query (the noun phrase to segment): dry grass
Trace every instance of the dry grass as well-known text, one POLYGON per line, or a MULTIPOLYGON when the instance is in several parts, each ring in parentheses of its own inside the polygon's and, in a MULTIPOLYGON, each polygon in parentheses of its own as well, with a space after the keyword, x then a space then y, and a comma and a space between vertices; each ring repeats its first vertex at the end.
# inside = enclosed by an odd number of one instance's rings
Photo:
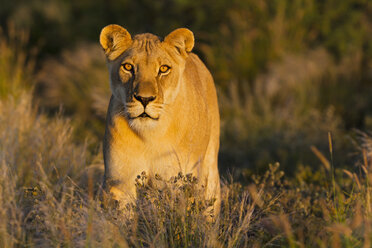
POLYGON ((26 47, 29 37, 29 32, 17 30, 10 24, 8 27, 8 32, 5 34, 0 26, 0 52, 1 50, 0 59, 0 97, 3 98, 10 95, 17 96, 21 93, 23 89, 31 87, 31 75, 34 68, 33 58, 35 51, 26 53, 26 47))
POLYGON ((294 172, 298 165, 309 165, 315 168, 318 164, 310 149, 314 145, 323 151, 328 148, 327 133, 331 131, 336 138, 334 146, 345 151, 338 154, 337 161, 344 166, 351 161, 349 154, 354 153, 355 147, 350 146, 349 135, 353 133, 346 129, 354 126, 349 123, 363 123, 366 113, 362 111, 362 106, 367 104, 365 99, 360 92, 361 86, 354 80, 362 73, 359 68, 362 62, 360 54, 356 53, 336 63, 325 49, 318 48, 314 50, 308 50, 301 53, 286 53, 280 60, 270 63, 266 72, 260 75, 252 82, 241 84, 237 81, 231 81, 226 91, 219 87, 219 99, 221 115, 221 138, 222 164, 238 167, 237 174, 241 175, 243 168, 256 169, 266 168, 267 164, 280 160, 283 171, 294 172))
MULTIPOLYGON (((100 179, 94 177, 84 183, 90 170, 100 171, 96 165, 88 166, 94 162, 93 156, 86 152, 86 146, 75 144, 71 137, 71 127, 69 122, 59 117, 51 119, 36 113, 29 93, 24 93, 18 98, 9 98, 0 102, 0 145, 1 149, 0 200, 0 213, 2 221, 0 228, 0 242, 2 247, 28 246, 49 247, 65 246, 70 247, 194 247, 269 247, 273 246, 294 247, 369 247, 372 236, 371 223, 371 187, 368 181, 372 179, 370 151, 366 151, 360 173, 344 170, 336 170, 333 183, 329 166, 315 173, 305 167, 299 170, 294 179, 287 178, 279 169, 279 164, 271 165, 264 175, 252 177, 247 187, 231 181, 224 181, 222 189, 222 205, 221 214, 211 223, 202 212, 210 203, 204 201, 196 180, 190 175, 179 175, 169 180, 157 178, 165 186, 160 189, 144 183, 145 175, 137 181, 139 200, 125 211, 119 212, 114 206, 102 204, 99 195, 94 193, 93 186, 99 185, 100 179)), ((366 135, 366 149, 370 145, 366 135)))
POLYGON ((201 194, 196 186, 198 182, 190 176, 179 176, 170 180, 159 179, 167 186, 160 190, 138 181, 139 201, 128 210, 132 215, 109 208, 103 208, 99 199, 86 188, 79 188, 79 175, 86 169, 90 161, 84 147, 73 144, 69 123, 59 118, 50 120, 41 115, 37 115, 32 107, 30 95, 25 93, 18 101, 11 98, 1 102, 1 175, 0 207, 2 216, 1 241, 3 247, 24 246, 32 245, 48 247, 53 246, 100 246, 173 247, 258 247, 275 245, 292 246, 342 245, 351 247, 367 245, 371 236, 370 230, 371 214, 370 200, 371 194, 368 180, 372 175, 367 156, 360 175, 348 171, 344 172, 346 177, 339 176, 336 186, 336 195, 332 192, 329 172, 312 174, 309 170, 303 169, 294 181, 287 181, 278 169, 278 165, 271 166, 263 176, 252 177, 252 184, 246 187, 230 182, 223 184, 221 214, 214 223, 208 222, 202 212, 208 205, 200 198, 201 194))
MULTIPOLYGON (((213 203, 204 201, 197 180, 190 175, 177 175, 170 179, 155 178, 164 187, 158 188, 145 182, 145 173, 137 180, 138 200, 124 211, 120 211, 107 199, 102 200, 100 186, 102 174, 101 155, 90 152, 86 143, 77 142, 73 135, 73 128, 70 121, 61 116, 50 117, 38 112, 32 98, 32 92, 23 85, 24 79, 32 77, 30 72, 21 68, 30 66, 27 61, 17 57, 22 53, 15 48, 14 52, 0 53, 0 61, 9 61, 8 70, 0 70, 0 78, 5 92, 0 100, 0 220, 0 247, 292 247, 370 247, 372 240, 371 180, 372 180, 371 135, 363 134, 360 142, 361 154, 353 169, 338 169, 333 157, 338 148, 327 144, 331 154, 321 153, 321 149, 313 148, 323 166, 315 171, 306 166, 298 167, 291 178, 280 170, 279 164, 271 165, 262 173, 248 177, 246 186, 231 180, 223 180, 221 213, 212 221, 204 215, 204 210, 213 203), (19 77, 12 78, 11 71, 19 71, 19 77)), ((298 134, 290 129, 300 130, 310 138, 318 135, 317 130, 306 127, 306 120, 323 125, 316 127, 325 132, 327 125, 338 127, 332 111, 317 112, 303 119, 301 115, 295 115, 290 121, 286 121, 280 109, 274 110, 255 95, 251 101, 225 104, 239 115, 249 114, 252 118, 247 124, 252 131, 260 127, 260 120, 265 120, 267 131, 270 123, 279 123, 280 129, 289 124, 286 134, 293 138, 298 134), (260 103, 263 111, 257 112, 249 106, 260 103), (232 108, 242 104, 245 108, 232 108)), ((247 137, 244 118, 228 119, 224 120, 233 121, 234 132, 247 137)), ((0 40, 0 49, 12 49, 4 40, 0 40)), ((230 94, 238 94, 237 89, 230 94)), ((263 135, 263 130, 255 135, 263 135)))
POLYGON ((91 138, 102 137, 104 126, 104 121, 109 100, 111 95, 108 82, 108 75, 105 63, 105 58, 100 45, 82 44, 75 49, 64 51, 59 58, 52 58, 45 60, 40 71, 37 74, 36 79, 38 87, 40 104, 48 109, 53 111, 57 110, 62 106, 65 114, 72 117, 73 124, 77 129, 78 136, 82 141, 88 134, 91 138))

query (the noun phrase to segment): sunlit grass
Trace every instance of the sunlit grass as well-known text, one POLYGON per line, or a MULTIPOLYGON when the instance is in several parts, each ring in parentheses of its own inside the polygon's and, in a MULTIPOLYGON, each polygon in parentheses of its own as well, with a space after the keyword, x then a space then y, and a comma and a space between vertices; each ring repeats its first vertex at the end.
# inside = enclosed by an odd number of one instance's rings
MULTIPOLYGON (((368 247, 372 238, 371 221, 371 190, 370 181, 372 177, 370 150, 364 149, 359 171, 341 170, 335 165, 335 176, 333 180, 331 170, 325 166, 315 173, 307 167, 299 168, 294 177, 287 177, 278 164, 270 165, 265 174, 252 176, 247 186, 225 179, 222 188, 222 204, 220 214, 211 221, 203 212, 211 204, 203 200, 203 192, 198 186, 198 181, 190 175, 179 175, 169 180, 158 177, 150 184, 145 183, 144 173, 137 183, 139 200, 125 210, 119 211, 112 205, 103 204, 99 191, 102 173, 102 166, 94 165, 93 155, 87 152, 84 145, 75 144, 71 134, 71 124, 60 117, 49 119, 33 110, 30 93, 25 93, 19 98, 9 98, 0 102, 0 136, 1 157, 0 192, 0 213, 1 217, 0 240, 2 247, 26 246, 109 247, 260 247, 268 246, 301 247, 368 247)), ((368 135, 364 135, 364 148, 370 147, 368 135)), ((329 155, 323 154, 324 160, 329 155)))
MULTIPOLYGON (((32 107, 30 94, 26 93, 18 101, 13 98, 1 101, 1 137, 0 213, 3 221, 0 229, 1 247, 26 246, 56 246, 79 247, 85 246, 104 247, 247 247, 280 246, 289 247, 369 247, 371 236, 371 187, 369 183, 372 177, 370 150, 364 150, 360 173, 336 168, 334 180, 326 165, 320 172, 312 172, 306 167, 300 169, 293 179, 289 178, 280 170, 279 164, 270 165, 265 174, 253 176, 247 186, 225 180, 222 187, 222 202, 221 213, 212 221, 205 216, 204 211, 209 205, 203 199, 203 193, 198 186, 198 181, 190 175, 177 175, 169 181, 158 177, 153 184, 145 184, 145 173, 137 182, 139 200, 124 211, 116 210, 114 206, 103 204, 101 196, 93 191, 82 175, 90 170, 91 159, 84 146, 76 145, 71 138, 70 123, 60 118, 50 120, 35 112, 32 107)), ((100 184, 99 174, 89 179, 93 185, 100 184)))
MULTIPOLYGON (((24 50, 15 47, 6 39, 0 39, 0 46, 0 217, 0 247, 370 247, 372 240, 371 182, 372 178, 372 138, 370 134, 360 132, 358 142, 354 145, 360 156, 347 169, 338 165, 338 148, 335 144, 340 137, 340 121, 331 108, 321 111, 315 108, 306 115, 301 115, 301 110, 307 107, 305 99, 274 109, 272 98, 262 98, 247 89, 250 98, 241 100, 237 85, 232 84, 230 95, 221 97, 224 135, 234 135, 250 141, 248 149, 263 154, 261 158, 273 159, 268 155, 280 153, 286 158, 286 151, 301 144, 314 153, 307 154, 323 165, 316 168, 292 163, 292 175, 283 172, 279 163, 265 163, 263 172, 244 174, 245 184, 235 182, 232 175, 222 180, 220 214, 211 217, 204 213, 213 203, 204 200, 204 192, 198 180, 191 175, 175 175, 171 179, 156 177, 148 184, 146 174, 139 175, 137 182, 138 200, 121 211, 102 191, 101 186, 103 170, 102 155, 87 149, 88 143, 74 137, 74 122, 59 114, 49 117, 39 111, 32 94, 33 66, 24 50), (267 141, 276 142, 280 149, 269 143, 260 143, 260 138, 267 141), (330 134, 329 129, 337 130, 330 134), (303 102, 305 106, 295 105, 303 102), (305 137, 305 141, 299 139, 305 137)), ((69 85, 68 78, 86 73, 86 68, 93 68, 88 57, 87 67, 78 68, 72 72, 64 72, 75 63, 66 59, 66 66, 53 62, 63 80, 56 76, 53 97, 67 98, 70 93, 54 91, 69 85)), ((312 83, 311 81, 294 90, 294 96, 301 98, 312 83)), ((71 108, 79 104, 81 95, 76 84, 71 91, 77 93, 71 101, 71 108)), ((91 110, 92 96, 83 108, 91 110)), ((96 89, 88 92, 96 92, 101 85, 96 85, 96 89)), ((79 55, 89 57, 85 51, 79 55)), ((80 118, 78 113, 71 118, 80 118)), ((235 149, 238 154, 243 149, 235 149)))

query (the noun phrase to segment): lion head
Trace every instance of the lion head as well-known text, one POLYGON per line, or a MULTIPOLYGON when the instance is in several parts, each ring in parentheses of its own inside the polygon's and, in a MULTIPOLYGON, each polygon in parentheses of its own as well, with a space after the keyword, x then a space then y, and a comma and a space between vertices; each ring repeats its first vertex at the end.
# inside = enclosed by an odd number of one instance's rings
POLYGON ((167 106, 171 106, 179 93, 181 81, 186 59, 194 44, 194 38, 193 33, 189 30, 184 28, 178 29, 172 32, 162 40, 157 36, 150 34, 143 34, 137 35, 132 38, 128 31, 119 25, 109 25, 104 28, 100 35, 100 42, 105 52, 108 63, 110 82, 110 86, 113 96, 123 105, 122 114, 127 118, 128 122, 132 129, 140 133, 146 130, 150 130, 156 127, 167 118, 167 106))

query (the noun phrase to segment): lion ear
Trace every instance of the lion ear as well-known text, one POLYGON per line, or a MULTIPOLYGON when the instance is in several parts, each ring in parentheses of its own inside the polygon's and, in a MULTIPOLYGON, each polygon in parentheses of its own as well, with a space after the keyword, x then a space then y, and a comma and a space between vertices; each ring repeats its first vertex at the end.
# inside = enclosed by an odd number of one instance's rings
POLYGON ((186 53, 191 52, 194 46, 194 36, 192 32, 188 29, 184 28, 180 28, 175 30, 169 34, 165 37, 164 42, 176 47, 178 51, 182 54, 186 53))
POLYGON ((100 43, 105 52, 105 54, 109 60, 114 60, 122 54, 132 43, 132 41, 131 36, 127 30, 120 26, 115 24, 112 24, 107 26, 103 28, 100 34, 100 43))

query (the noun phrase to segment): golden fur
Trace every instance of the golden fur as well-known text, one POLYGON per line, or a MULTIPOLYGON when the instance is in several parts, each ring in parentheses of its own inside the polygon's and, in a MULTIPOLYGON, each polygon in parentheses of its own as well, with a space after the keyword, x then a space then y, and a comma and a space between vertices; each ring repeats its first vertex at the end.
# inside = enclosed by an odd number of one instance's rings
POLYGON ((212 76, 201 60, 191 52, 194 45, 194 37, 191 31, 183 28, 175 30, 163 39, 151 34, 142 34, 131 37, 127 30, 116 24, 104 27, 99 38, 106 55, 112 94, 107 114, 106 130, 104 140, 105 186, 118 201, 125 203, 136 195, 135 178, 144 170, 150 178, 157 174, 166 179, 176 175, 180 172, 184 174, 191 173, 199 179, 199 184, 205 186, 207 199, 216 198, 215 208, 219 206, 220 196, 220 183, 217 160, 219 146, 220 124, 216 92, 212 76))

